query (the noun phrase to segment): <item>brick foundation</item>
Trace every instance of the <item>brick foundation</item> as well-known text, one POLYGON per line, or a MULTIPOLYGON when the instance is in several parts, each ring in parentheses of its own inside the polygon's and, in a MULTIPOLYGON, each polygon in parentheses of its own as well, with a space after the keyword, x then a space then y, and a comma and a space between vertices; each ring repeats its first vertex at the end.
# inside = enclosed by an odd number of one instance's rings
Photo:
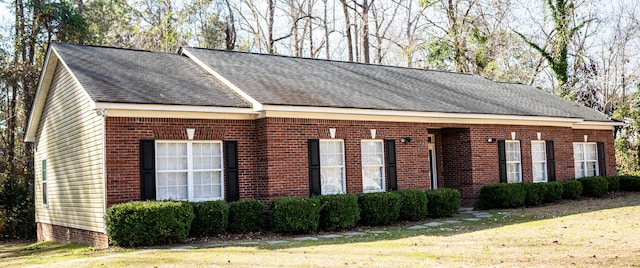
POLYGON ((108 247, 108 238, 106 234, 102 233, 55 225, 45 223, 37 222, 37 241, 52 241, 60 243, 79 243, 88 245, 97 248, 104 248, 108 247))

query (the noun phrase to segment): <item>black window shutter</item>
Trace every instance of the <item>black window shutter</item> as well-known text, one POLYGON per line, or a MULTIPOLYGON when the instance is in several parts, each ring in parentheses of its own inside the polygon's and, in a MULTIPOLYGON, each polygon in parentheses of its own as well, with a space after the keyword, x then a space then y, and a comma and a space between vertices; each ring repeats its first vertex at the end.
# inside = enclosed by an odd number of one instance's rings
POLYGON ((321 195, 320 166, 320 155, 319 148, 320 148, 318 139, 308 139, 308 156, 309 168, 310 190, 310 195, 313 196, 321 195))
POLYGON ((602 142, 597 142, 597 150, 598 160, 599 170, 600 176, 606 176, 606 165, 605 156, 604 143, 602 142))
POLYGON ((155 144, 154 140, 140 140, 140 156, 141 178, 141 200, 156 200, 155 177, 155 144))
POLYGON ((240 199, 239 188, 239 180, 238 157, 238 148, 237 141, 224 141, 223 144, 225 168, 226 186, 226 201, 229 202, 236 201, 240 199))
POLYGON ((552 141, 546 141, 546 147, 547 167, 547 171, 548 181, 554 181, 556 180, 555 167, 554 144, 555 143, 552 141))
POLYGON ((499 140, 498 143, 498 148, 499 168, 499 174, 500 182, 502 183, 506 183, 507 181, 507 177, 506 156, 506 152, 505 141, 503 140, 499 140))
POLYGON ((385 157, 386 167, 385 167, 387 179, 387 187, 389 191, 394 191, 398 189, 397 184, 397 178, 396 155, 396 151, 395 140, 391 139, 384 140, 385 144, 385 157))

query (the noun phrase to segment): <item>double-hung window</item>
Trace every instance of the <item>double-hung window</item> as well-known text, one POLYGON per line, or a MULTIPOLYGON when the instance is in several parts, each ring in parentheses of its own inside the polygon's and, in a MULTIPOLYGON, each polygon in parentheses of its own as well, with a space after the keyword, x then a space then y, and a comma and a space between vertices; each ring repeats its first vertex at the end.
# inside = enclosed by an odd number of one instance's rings
POLYGON ((577 142, 573 144, 574 155, 575 173, 575 178, 587 177, 590 176, 595 176, 599 175, 598 165, 597 144, 595 143, 577 142))
POLYGON ((520 145, 520 141, 512 140, 508 140, 510 141, 505 141, 506 163, 507 171, 507 183, 516 183, 522 181, 521 162, 520 145))
POLYGON ((364 193, 373 192, 379 192, 384 191, 385 187, 384 182, 384 161, 383 140, 362 140, 361 145, 363 190, 364 193))
POLYGON ((346 193, 345 171, 344 158, 344 145, 343 140, 335 140, 320 140, 319 144, 320 160, 320 169, 321 193, 322 195, 346 193))
POLYGON ((545 141, 531 141, 532 164, 533 182, 547 182, 548 178, 547 173, 547 169, 546 148, 545 141))
POLYGON ((178 200, 199 201, 218 200, 223 199, 223 177, 222 168, 223 164, 222 155, 222 142, 218 141, 156 141, 156 198, 159 200, 178 200))

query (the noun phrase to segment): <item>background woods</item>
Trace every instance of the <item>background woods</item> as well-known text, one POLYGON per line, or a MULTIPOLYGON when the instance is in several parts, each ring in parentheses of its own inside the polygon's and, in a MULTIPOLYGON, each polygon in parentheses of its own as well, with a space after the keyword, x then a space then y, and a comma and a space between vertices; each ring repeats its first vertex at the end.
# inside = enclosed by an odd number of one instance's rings
POLYGON ((22 0, 0 0, 6 11, 0 20, 0 164, 0 232, 6 236, 25 237, 33 235, 32 201, 33 183, 33 148, 22 140, 48 44, 52 41, 150 50, 174 53, 180 46, 193 46, 284 55, 473 73, 493 80, 528 84, 603 112, 627 124, 617 132, 616 147, 620 173, 638 173, 638 135, 640 119, 639 84, 640 68, 640 2, 632 0, 601 1, 589 0, 231 0, 86 0, 66 1, 22 0))

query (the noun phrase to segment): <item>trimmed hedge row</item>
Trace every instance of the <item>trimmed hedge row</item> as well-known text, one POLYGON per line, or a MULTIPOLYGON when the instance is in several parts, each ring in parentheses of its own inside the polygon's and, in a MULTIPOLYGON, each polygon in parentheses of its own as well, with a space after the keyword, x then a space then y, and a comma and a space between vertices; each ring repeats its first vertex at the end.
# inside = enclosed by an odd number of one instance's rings
POLYGON ((453 215, 457 213, 460 207, 461 203, 461 198, 460 194, 457 190, 453 189, 442 188, 441 189, 426 191, 428 203, 427 202, 428 211, 428 215, 434 217, 447 217, 453 215))
POLYGON ((259 201, 252 199, 247 199, 230 203, 229 208, 229 220, 228 231, 234 233, 241 233, 258 232, 264 228, 266 211, 264 205, 259 201))
POLYGON ((495 184, 490 184, 481 188, 480 195, 480 206, 483 208, 510 208, 523 206, 525 203, 525 190, 522 184, 509 183, 499 183, 495 184))
POLYGON ((543 202, 544 202, 548 203, 557 201, 561 199, 564 191, 564 184, 560 182, 554 181, 556 182, 551 182, 543 183, 539 184, 542 185, 546 188, 544 191, 544 197, 543 202))
POLYGON ((510 208, 524 206, 535 206, 544 203, 554 202, 560 199, 577 199, 582 196, 589 197, 601 197, 612 191, 640 191, 640 177, 630 176, 596 176, 592 177, 587 177, 571 180, 543 183, 499 183, 486 185, 480 189, 480 206, 483 208, 510 208))
POLYGON ((192 222, 190 233, 191 236, 209 236, 224 233, 227 228, 229 208, 224 201, 209 201, 205 202, 193 203, 193 210, 195 217, 192 222))
POLYGON ((360 219, 360 223, 373 226, 380 225, 387 225, 394 221, 399 217, 401 204, 401 196, 395 193, 379 192, 381 193, 371 193, 363 194, 358 197, 358 202, 361 212, 360 219))
MULTIPOLYGON (((452 189, 439 189, 430 191, 412 190, 403 190, 392 192, 322 196, 310 198, 304 197, 290 197, 273 200, 268 205, 270 212, 266 212, 264 204, 256 200, 241 200, 228 205, 222 201, 193 203, 174 201, 137 201, 115 205, 107 209, 105 216, 107 234, 113 244, 123 246, 136 246, 169 243, 182 241, 188 236, 208 236, 227 232, 236 233, 258 232, 265 227, 265 216, 270 216, 271 228, 275 231, 285 233, 313 233, 320 229, 329 231, 353 228, 358 223, 369 225, 385 225, 397 220, 419 220, 428 217, 446 217, 457 213, 461 203, 460 192, 452 189)), ((640 177, 632 176, 599 176, 563 181, 543 183, 491 184, 484 186, 480 192, 480 206, 484 208, 532 206, 564 199, 576 199, 582 196, 600 197, 610 191, 640 191, 640 177)))
POLYGON ((581 196, 583 188, 582 184, 578 181, 574 180, 569 180, 565 181, 562 181, 563 187, 563 191, 562 198, 565 199, 577 199, 581 196))
POLYGON ((106 223, 106 230, 110 239, 115 245, 124 246, 135 246, 159 244, 166 243, 179 242, 187 238, 193 220, 195 216, 192 205, 187 202, 163 201, 133 201, 135 202, 124 203, 112 206, 107 209, 105 217, 106 223))
POLYGON ((609 190, 608 181, 605 177, 585 177, 576 179, 583 185, 582 196, 591 197, 601 197, 608 193, 609 190))
POLYGON ((620 190, 625 191, 640 191, 640 177, 632 176, 619 176, 619 182, 620 190))
POLYGON ((273 200, 269 203, 270 217, 273 229, 277 232, 298 234, 299 233, 312 233, 316 232, 319 225, 321 207, 320 204, 320 199, 316 198, 298 197, 286 197, 273 200))
POLYGON ((264 204, 256 200, 242 200, 227 204, 223 201, 213 201, 194 203, 175 201, 137 201, 119 204, 110 207, 105 216, 108 235, 112 243, 122 246, 140 246, 180 242, 190 236, 209 236, 227 232, 238 233, 256 232, 265 228, 265 216, 269 216, 272 229, 277 232, 297 234, 317 232, 318 229, 329 231, 353 228, 358 223, 366 225, 382 225, 389 224, 397 220, 419 220, 428 217, 443 217, 455 214, 459 209, 461 201, 459 191, 450 189, 427 190, 401 190, 394 192, 334 195, 314 197, 288 197, 276 199, 268 203, 269 212, 267 214, 264 204))
POLYGON ((322 208, 320 212, 320 228, 329 231, 347 229, 355 227, 360 217, 360 209, 358 203, 358 195, 328 195, 326 196, 321 196, 320 201, 322 208))
POLYGON ((428 201, 427 194, 425 191, 414 189, 408 189, 406 190, 399 190, 395 192, 400 196, 400 203, 399 220, 406 220, 415 221, 423 219, 427 217, 428 213, 428 201))
POLYGON ((547 190, 545 186, 543 184, 537 183, 527 183, 523 184, 525 192, 525 205, 528 206, 536 206, 542 204, 543 201, 546 194, 545 191, 547 190))

